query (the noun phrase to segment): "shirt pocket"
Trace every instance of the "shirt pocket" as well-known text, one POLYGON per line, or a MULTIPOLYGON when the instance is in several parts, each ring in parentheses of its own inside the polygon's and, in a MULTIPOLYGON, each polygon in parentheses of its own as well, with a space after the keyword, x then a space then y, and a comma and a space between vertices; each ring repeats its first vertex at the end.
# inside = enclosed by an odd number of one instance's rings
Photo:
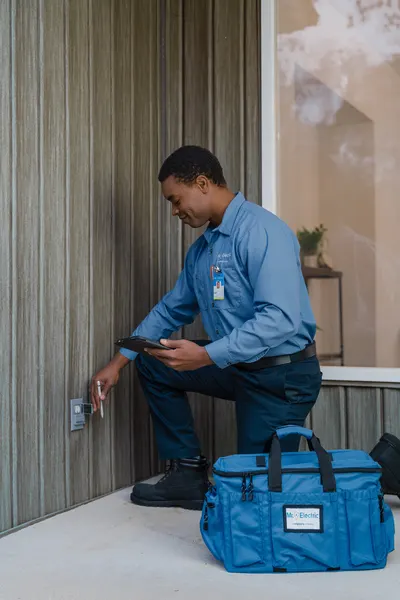
MULTIPOLYGON (((228 266, 224 266, 221 268, 224 278, 224 300, 218 300, 214 301, 214 305, 217 310, 235 311, 241 306, 243 299, 243 290, 239 275, 235 267, 228 266)), ((213 289, 212 291, 212 301, 213 299, 213 289)))

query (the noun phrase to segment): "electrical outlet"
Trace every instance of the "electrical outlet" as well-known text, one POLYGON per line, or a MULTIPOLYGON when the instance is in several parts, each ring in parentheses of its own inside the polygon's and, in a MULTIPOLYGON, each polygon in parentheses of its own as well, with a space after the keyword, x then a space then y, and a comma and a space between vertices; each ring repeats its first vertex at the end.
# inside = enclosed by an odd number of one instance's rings
POLYGON ((84 428, 86 421, 86 415, 90 415, 93 414, 93 408, 91 404, 84 403, 83 397, 78 399, 71 399, 70 402, 71 426, 71 431, 80 430, 84 428))
POLYGON ((78 399, 73 399, 70 401, 71 413, 71 431, 79 430, 84 428, 85 424, 85 415, 83 411, 83 398, 78 399))

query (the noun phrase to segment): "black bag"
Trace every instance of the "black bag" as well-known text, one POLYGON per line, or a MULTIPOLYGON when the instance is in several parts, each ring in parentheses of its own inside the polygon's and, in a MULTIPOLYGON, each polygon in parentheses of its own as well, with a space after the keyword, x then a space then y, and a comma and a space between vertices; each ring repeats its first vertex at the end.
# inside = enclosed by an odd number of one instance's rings
POLYGON ((400 440, 392 434, 384 433, 377 444, 370 453, 373 460, 380 464, 382 468, 382 474, 381 481, 383 492, 389 495, 397 495, 400 499, 400 440))

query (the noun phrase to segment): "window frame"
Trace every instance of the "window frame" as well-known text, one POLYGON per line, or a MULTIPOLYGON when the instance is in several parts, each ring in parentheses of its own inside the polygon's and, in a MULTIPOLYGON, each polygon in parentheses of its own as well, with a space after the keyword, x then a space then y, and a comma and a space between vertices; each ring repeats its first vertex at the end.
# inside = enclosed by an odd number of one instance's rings
MULTIPOLYGON (((278 187, 279 183, 278 172, 278 145, 277 116, 279 107, 276 101, 276 88, 277 78, 276 67, 277 53, 276 49, 277 35, 277 27, 276 23, 277 13, 277 0, 260 0, 261 6, 261 140, 261 174, 262 206, 275 214, 278 214, 278 187)), ((400 384, 400 368, 359 367, 343 366, 320 366, 323 374, 323 380, 335 382, 382 383, 400 384)))

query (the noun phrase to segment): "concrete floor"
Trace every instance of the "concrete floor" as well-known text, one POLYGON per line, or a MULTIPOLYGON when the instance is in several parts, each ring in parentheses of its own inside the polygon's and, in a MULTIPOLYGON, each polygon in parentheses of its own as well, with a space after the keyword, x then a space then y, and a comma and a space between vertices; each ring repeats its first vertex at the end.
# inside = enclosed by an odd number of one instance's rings
POLYGON ((400 501, 389 499, 396 512, 397 528, 397 550, 390 555, 388 566, 383 571, 287 575, 229 575, 210 555, 199 534, 199 513, 174 509, 149 509, 133 506, 129 501, 129 490, 125 490, 22 530, 0 540, 0 600, 120 600, 221 599, 238 600, 274 598, 278 600, 377 600, 381 596, 388 599, 398 597, 400 586, 400 501))

